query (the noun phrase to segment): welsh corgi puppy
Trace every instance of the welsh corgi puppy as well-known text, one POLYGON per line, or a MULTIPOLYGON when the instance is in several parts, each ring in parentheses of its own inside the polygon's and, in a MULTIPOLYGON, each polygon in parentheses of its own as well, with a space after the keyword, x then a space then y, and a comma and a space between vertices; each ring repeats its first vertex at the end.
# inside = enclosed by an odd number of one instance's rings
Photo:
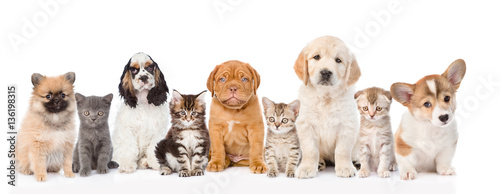
POLYGON ((396 160, 399 166, 400 178, 403 180, 414 180, 418 172, 436 172, 442 175, 454 175, 455 171, 451 164, 455 151, 458 139, 457 123, 454 117, 454 113, 456 109, 456 92, 466 72, 466 66, 464 60, 458 59, 451 64, 443 74, 439 75, 429 75, 422 78, 414 84, 400 83, 394 83, 391 87, 391 93, 394 99, 409 109, 403 115, 398 129, 395 135, 395 142, 396 160))

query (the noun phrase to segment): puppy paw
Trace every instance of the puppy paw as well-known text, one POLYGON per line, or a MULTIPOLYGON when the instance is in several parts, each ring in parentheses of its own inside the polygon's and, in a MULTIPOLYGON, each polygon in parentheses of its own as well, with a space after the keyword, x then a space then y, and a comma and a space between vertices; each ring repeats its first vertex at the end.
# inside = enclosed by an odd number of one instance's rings
POLYGON ((33 171, 32 171, 28 169, 25 169, 17 171, 19 172, 26 175, 33 175, 33 171))
POLYGON ((137 165, 120 165, 118 168, 119 172, 122 173, 132 173, 136 171, 137 167, 137 165))
POLYGON ((299 166, 296 171, 297 171, 297 177, 301 179, 311 178, 315 177, 318 171, 318 170, 314 165, 312 166, 299 165, 299 166))
POLYGON ((191 172, 191 176, 203 176, 204 175, 204 171, 201 169, 195 169, 191 172))
POLYGON ((107 174, 109 171, 110 170, 106 167, 101 167, 97 169, 97 173, 100 174, 107 174))
POLYGON ((109 169, 114 169, 119 167, 119 164, 118 163, 114 161, 109 161, 107 165, 109 169))
POLYGON ((335 167, 336 175, 339 177, 347 178, 355 176, 356 172, 356 170, 353 165, 346 167, 341 167, 339 166, 335 167))
POLYGON ((153 161, 153 159, 149 159, 147 163, 147 165, 148 167, 153 169, 154 170, 160 170, 160 165, 157 161, 155 157, 153 161))
POLYGON ((359 172, 358 176, 361 178, 365 178, 369 176, 370 176, 370 170, 368 169, 362 168, 364 169, 360 169, 359 172))
POLYGON ((76 175, 71 171, 69 172, 64 172, 65 177, 70 178, 74 178, 76 175))
POLYGON ((389 170, 392 171, 396 171, 398 168, 397 163, 391 163, 393 164, 389 165, 389 170))
POLYGON ((324 159, 320 158, 320 160, 318 164, 318 171, 321 171, 325 169, 326 167, 326 161, 325 163, 324 159))
POLYGON ((400 175, 401 180, 414 180, 416 178, 417 172, 415 171, 402 171, 401 170, 400 175))
POLYGON ((294 178, 295 176, 295 172, 293 170, 289 170, 285 172, 286 176, 289 178, 294 178))
POLYGON ((45 182, 47 179, 47 174, 45 173, 43 174, 35 174, 35 177, 38 182, 45 182))
POLYGON ((179 176, 180 177, 190 177, 190 175, 188 171, 189 170, 181 170, 181 172, 180 170, 178 174, 179 176))
POLYGON ((455 175, 456 173, 454 168, 452 167, 447 167, 445 168, 438 168, 437 170, 438 174, 443 175, 455 175))
POLYGON ((81 177, 85 177, 90 176, 91 172, 91 169, 89 168, 85 168, 80 170, 80 175, 81 177))
POLYGON ((168 175, 172 174, 172 172, 171 168, 167 167, 168 166, 164 166, 160 168, 160 175, 168 175))
POLYGON ((138 162, 138 168, 141 169, 147 169, 148 167, 148 162, 146 158, 141 158, 138 162))
POLYGON ((219 161, 215 161, 213 160, 209 162, 206 168, 207 171, 212 172, 220 172, 224 170, 224 164, 221 162, 219 161))
POLYGON ((378 176, 381 178, 389 178, 391 176, 391 172, 388 170, 383 170, 378 172, 378 176))
POLYGON ((267 176, 270 178, 272 178, 277 177, 277 176, 279 173, 277 169, 272 168, 268 170, 270 171, 267 172, 267 176))
POLYGON ((250 163, 250 168, 251 172, 255 174, 259 174, 266 173, 268 169, 267 165, 263 162, 255 162, 251 164, 250 163))

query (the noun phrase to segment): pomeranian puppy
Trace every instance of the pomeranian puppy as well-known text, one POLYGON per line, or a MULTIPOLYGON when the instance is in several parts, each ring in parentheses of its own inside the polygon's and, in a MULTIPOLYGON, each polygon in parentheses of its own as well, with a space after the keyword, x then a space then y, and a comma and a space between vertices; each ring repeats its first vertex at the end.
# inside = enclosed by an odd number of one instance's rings
POLYGON ((63 75, 55 77, 47 77, 37 73, 33 74, 31 80, 34 86, 28 112, 21 125, 18 135, 17 149, 16 152, 17 168, 19 172, 29 175, 34 174, 37 181, 43 182, 47 180, 47 172, 59 172, 62 166, 66 177, 74 177, 72 170, 72 152, 76 136, 75 123, 74 119, 76 108, 75 98, 73 88, 73 84, 75 80, 75 73, 69 72, 63 75))

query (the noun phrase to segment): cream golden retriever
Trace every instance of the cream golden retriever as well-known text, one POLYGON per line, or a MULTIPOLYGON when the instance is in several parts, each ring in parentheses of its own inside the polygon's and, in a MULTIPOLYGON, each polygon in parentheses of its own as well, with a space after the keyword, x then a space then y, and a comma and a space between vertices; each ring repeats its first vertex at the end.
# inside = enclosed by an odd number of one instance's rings
POLYGON ((360 69, 354 56, 349 50, 342 40, 331 36, 323 36, 312 41, 301 51, 295 63, 294 68, 297 75, 303 82, 299 90, 299 99, 301 104, 300 113, 296 123, 300 143, 303 155, 301 163, 296 172, 298 178, 312 178, 318 173, 318 163, 322 168, 327 160, 334 163, 337 176, 342 177, 351 177, 355 175, 356 169, 352 162, 357 160, 357 151, 356 144, 359 131, 359 118, 354 97, 355 90, 354 86, 361 74, 360 69))

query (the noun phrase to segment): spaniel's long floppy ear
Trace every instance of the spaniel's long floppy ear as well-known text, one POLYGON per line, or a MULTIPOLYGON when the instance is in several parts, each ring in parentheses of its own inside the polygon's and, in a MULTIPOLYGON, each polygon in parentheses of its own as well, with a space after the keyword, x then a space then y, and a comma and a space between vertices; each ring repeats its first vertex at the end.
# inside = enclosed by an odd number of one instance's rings
POLYGON ((158 64, 151 59, 153 62, 155 69, 155 87, 152 88, 149 92, 147 98, 149 104, 154 104, 155 106, 159 106, 167 101, 167 94, 169 93, 169 89, 166 82, 164 78, 164 76, 159 68, 158 64))
POLYGON ((125 104, 131 107, 135 108, 137 105, 137 98, 135 94, 134 88, 132 84, 132 78, 129 70, 131 61, 130 59, 123 71, 122 75, 120 79, 120 83, 118 87, 120 96, 125 99, 125 104))
POLYGON ((260 76, 254 68, 247 63, 245 63, 245 66, 249 69, 252 74, 253 80, 253 87, 254 93, 256 96, 256 92, 258 88, 260 85, 260 76))
POLYGON ((451 64, 449 66, 445 72, 441 75, 444 77, 448 80, 450 81, 450 82, 453 86, 455 90, 456 91, 460 86, 460 84, 466 72, 466 66, 465 61, 461 59, 457 59, 451 64))
POLYGON ((347 85, 350 86, 356 83, 359 79, 361 75, 360 67, 359 66, 355 57, 353 57, 353 59, 350 65, 349 66, 348 70, 346 75, 348 75, 347 80, 347 85))
POLYGON ((215 76, 220 67, 220 65, 217 65, 210 74, 207 80, 207 88, 211 93, 213 98, 214 95, 215 77, 215 76))
POLYGON ((295 62, 294 67, 295 72, 299 79, 303 81, 306 86, 307 86, 309 79, 309 75, 307 57, 306 59, 305 47, 300 53, 298 57, 295 62))

